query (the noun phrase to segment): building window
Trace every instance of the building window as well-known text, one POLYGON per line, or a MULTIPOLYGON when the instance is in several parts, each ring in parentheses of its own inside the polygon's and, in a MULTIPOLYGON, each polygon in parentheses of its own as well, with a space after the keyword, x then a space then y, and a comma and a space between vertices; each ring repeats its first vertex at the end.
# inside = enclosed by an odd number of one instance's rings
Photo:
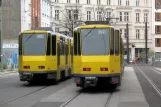
POLYGON ((138 29, 136 29, 136 39, 139 39, 140 37, 140 30, 138 29))
POLYGON ((111 16, 111 12, 107 12, 107 18, 110 18, 111 16))
POLYGON ((87 11, 87 20, 90 21, 91 19, 91 11, 87 11))
POLYGON ((59 32, 59 28, 55 28, 55 31, 59 32))
POLYGON ((53 11, 51 6, 50 8, 50 15, 52 18, 53 15, 53 11))
POLYGON ((144 22, 147 22, 148 20, 148 14, 146 13, 144 13, 144 22))
POLYGON ((121 0, 118 0, 118 5, 122 5, 122 4, 121 0))
POLYGON ((100 1, 101 0, 97 0, 97 4, 101 4, 100 1))
POLYGON ((145 7, 146 6, 148 6, 148 0, 144 0, 145 7))
POLYGON ((155 13, 155 21, 161 21, 161 13, 155 13))
POLYGON ((76 0, 76 3, 79 3, 79 0, 76 0))
POLYGON ((136 6, 139 6, 139 0, 136 0, 136 6))
POLYGON ((70 10, 68 10, 68 16, 71 21, 72 18, 72 11, 70 10))
POLYGON ((129 12, 124 12, 124 21, 129 21, 129 12))
POLYGON ((161 38, 155 38, 155 47, 161 47, 161 38))
POLYGON ((58 20, 59 20, 59 10, 55 10, 55 19, 58 20))
POLYGON ((69 0, 67 0, 67 3, 71 3, 71 1, 69 0))
POLYGON ((78 10, 74 10, 74 19, 77 20, 78 20, 78 10))
POLYGON ((120 12, 120 21, 123 21, 122 17, 123 17, 122 13, 124 12, 120 12))
POLYGON ((101 12, 99 10, 97 13, 97 21, 101 21, 101 12))
POLYGON ((111 0, 107 0, 107 5, 111 5, 111 0))
POLYGON ((55 0, 55 3, 58 3, 58 0, 55 0))
POLYGON ((136 13, 136 21, 137 23, 140 22, 140 13, 136 13))
POLYGON ((155 32, 156 30, 155 34, 161 34, 161 26, 155 26, 155 32))
POLYGON ((126 6, 129 6, 129 0, 126 0, 126 6))
POLYGON ((155 8, 157 9, 161 9, 161 0, 155 0, 155 8))
POLYGON ((90 4, 90 0, 87 0, 87 4, 90 4))
POLYGON ((126 34, 126 29, 124 29, 124 37, 125 39, 127 35, 126 34))

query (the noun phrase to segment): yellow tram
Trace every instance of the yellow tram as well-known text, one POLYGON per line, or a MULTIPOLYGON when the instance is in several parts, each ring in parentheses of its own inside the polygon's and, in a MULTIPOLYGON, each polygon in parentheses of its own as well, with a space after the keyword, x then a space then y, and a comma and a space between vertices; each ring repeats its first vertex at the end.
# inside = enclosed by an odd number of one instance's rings
POLYGON ((51 31, 46 30, 42 29, 37 29, 35 30, 28 30, 20 33, 19 38, 19 65, 18 72, 19 70, 20 81, 27 81, 30 83, 31 83, 35 80, 44 78, 46 79, 55 80, 55 82, 58 82, 58 80, 71 76, 72 76, 73 55, 73 38, 67 36, 62 34, 51 31))
POLYGON ((73 74, 75 82, 78 87, 82 87, 95 86, 99 84, 112 84, 117 85, 115 86, 121 85, 121 79, 124 68, 124 48, 122 38, 121 38, 119 29, 115 29, 114 27, 106 25, 100 24, 94 24, 90 25, 84 25, 74 29, 74 53, 73 74))

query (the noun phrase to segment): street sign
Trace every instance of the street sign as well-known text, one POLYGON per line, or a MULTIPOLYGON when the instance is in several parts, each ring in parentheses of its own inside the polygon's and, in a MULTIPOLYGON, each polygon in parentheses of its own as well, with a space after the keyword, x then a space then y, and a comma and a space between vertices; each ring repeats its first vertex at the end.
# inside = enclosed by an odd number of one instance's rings
POLYGON ((18 44, 3 44, 3 48, 18 48, 18 44))

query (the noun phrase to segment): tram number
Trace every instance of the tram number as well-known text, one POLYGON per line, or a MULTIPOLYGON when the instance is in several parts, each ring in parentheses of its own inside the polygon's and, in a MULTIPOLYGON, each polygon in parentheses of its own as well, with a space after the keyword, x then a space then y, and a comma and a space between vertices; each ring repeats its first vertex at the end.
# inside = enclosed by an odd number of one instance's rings
POLYGON ((98 30, 98 34, 100 35, 105 34, 104 30, 98 30))
POLYGON ((37 35, 37 38, 41 39, 39 38, 44 38, 44 35, 37 35))

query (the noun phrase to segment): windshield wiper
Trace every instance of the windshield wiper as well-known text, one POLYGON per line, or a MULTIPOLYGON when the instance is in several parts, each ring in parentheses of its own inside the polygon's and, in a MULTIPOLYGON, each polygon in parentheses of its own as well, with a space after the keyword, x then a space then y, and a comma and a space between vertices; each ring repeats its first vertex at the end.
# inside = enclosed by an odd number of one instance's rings
POLYGON ((34 31, 26 40, 24 43, 28 41, 33 35, 34 34, 36 33, 34 31))
POLYGON ((88 36, 93 30, 94 29, 97 27, 95 25, 87 34, 84 38, 88 36))

